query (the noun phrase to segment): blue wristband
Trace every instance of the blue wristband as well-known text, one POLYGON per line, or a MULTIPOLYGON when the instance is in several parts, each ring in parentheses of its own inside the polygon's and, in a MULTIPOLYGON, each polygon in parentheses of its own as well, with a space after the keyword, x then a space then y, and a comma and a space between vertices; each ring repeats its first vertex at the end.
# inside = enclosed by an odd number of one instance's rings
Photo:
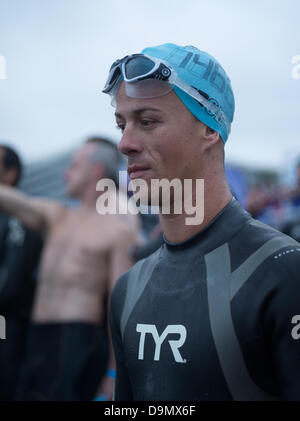
POLYGON ((93 399, 93 401, 107 401, 107 395, 103 393, 102 394, 93 399))
POLYGON ((117 378, 116 377, 116 370, 110 369, 106 371, 106 374, 107 376, 112 378, 113 379, 117 378))

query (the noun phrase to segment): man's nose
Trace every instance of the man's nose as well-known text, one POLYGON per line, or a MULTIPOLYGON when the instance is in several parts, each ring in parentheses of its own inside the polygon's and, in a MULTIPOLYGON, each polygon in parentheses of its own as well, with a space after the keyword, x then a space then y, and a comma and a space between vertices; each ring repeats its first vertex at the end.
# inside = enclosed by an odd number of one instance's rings
POLYGON ((120 143, 119 141, 118 149, 125 155, 129 156, 133 154, 141 152, 143 148, 142 143, 137 137, 134 133, 134 129, 130 127, 127 126, 124 130, 122 136, 120 143))

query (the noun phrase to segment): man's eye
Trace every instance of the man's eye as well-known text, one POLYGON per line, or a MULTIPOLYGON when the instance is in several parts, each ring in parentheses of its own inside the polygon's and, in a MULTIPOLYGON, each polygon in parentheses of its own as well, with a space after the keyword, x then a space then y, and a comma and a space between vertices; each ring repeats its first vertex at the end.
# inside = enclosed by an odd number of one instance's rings
POLYGON ((149 127, 155 123, 154 120, 147 119, 143 119, 142 121, 141 119, 141 123, 143 127, 149 127))
POLYGON ((117 123, 116 126, 117 129, 121 130, 121 132, 123 132, 125 127, 125 125, 120 123, 117 123))

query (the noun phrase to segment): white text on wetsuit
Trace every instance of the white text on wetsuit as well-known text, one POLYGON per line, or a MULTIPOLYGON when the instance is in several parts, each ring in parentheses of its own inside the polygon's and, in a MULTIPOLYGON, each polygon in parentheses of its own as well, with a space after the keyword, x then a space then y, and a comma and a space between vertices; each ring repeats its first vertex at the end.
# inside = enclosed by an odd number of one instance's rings
POLYGON ((155 343, 155 347, 154 360, 159 362, 160 358, 161 346, 169 334, 179 334, 179 339, 173 340, 168 341, 174 356, 175 361, 179 363, 185 363, 187 360, 183 359, 178 349, 183 345, 186 339, 187 334, 186 329, 183 325, 168 325, 160 336, 155 325, 147 324, 137 324, 136 331, 140 333, 140 337, 138 357, 139 361, 144 359, 144 354, 145 338, 147 333, 151 334, 155 343))

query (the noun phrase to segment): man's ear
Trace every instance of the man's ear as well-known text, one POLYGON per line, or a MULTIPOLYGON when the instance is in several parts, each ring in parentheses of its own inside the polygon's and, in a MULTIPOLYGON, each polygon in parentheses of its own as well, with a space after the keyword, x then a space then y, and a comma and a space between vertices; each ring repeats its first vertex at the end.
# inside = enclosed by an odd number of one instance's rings
POLYGON ((212 147, 213 146, 217 143, 221 141, 221 139, 220 134, 216 131, 212 129, 206 125, 204 125, 203 136, 204 144, 207 149, 212 147))
POLYGON ((3 176, 3 180, 4 184, 11 186, 14 186, 16 182, 18 175, 17 169, 15 168, 10 168, 6 169, 4 174, 3 176))
POLYGON ((95 175, 98 180, 104 177, 105 177, 106 170, 104 165, 100 163, 98 163, 94 165, 94 173, 95 175))

